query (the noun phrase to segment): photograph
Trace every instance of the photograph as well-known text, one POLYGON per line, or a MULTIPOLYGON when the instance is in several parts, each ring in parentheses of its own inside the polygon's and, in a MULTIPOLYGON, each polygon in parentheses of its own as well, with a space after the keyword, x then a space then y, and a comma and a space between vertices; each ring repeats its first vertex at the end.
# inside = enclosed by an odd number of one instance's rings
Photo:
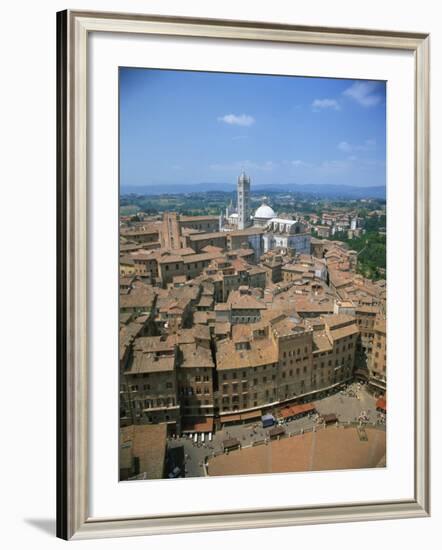
POLYGON ((387 82, 374 80, 163 69, 119 66, 118 79, 119 253, 118 258, 119 284, 119 368, 119 403, 119 481, 351 470, 386 467, 387 377, 387 82))
POLYGON ((129 2, 89 0, 86 6, 24 1, 4 4, 2 106, 3 150, 4 291, 5 411, 13 412, 4 423, 2 535, 4 549, 56 550, 81 540, 81 550, 173 550, 265 550, 303 545, 310 549, 371 550, 377 545, 432 549, 442 537, 442 491, 437 490, 442 454, 438 325, 442 293, 435 290, 442 269, 438 217, 442 207, 442 34, 437 3, 362 5, 350 0, 295 2, 145 0, 129 2), (37 317, 30 331, 22 328, 24 311, 37 317))

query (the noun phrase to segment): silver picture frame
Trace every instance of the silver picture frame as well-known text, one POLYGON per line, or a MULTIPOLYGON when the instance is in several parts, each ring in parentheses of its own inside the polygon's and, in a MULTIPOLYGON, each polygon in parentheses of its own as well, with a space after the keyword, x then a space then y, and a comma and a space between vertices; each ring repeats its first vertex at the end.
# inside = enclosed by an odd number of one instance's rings
POLYGON ((57 415, 57 536, 64 539, 78 539, 282 526, 322 523, 424 517, 430 514, 429 412, 429 35, 420 33, 313 27, 256 22, 77 11, 68 11, 57 13, 57 182, 57 301, 57 415), (399 50, 412 52, 414 57, 415 105, 414 243, 415 249, 414 338, 415 416, 414 497, 408 500, 314 506, 249 510, 148 517, 116 517, 101 519, 91 517, 88 508, 88 413, 87 261, 87 149, 87 82, 88 34, 95 31, 106 33, 137 33, 157 35, 231 39, 249 41, 272 42, 399 50))

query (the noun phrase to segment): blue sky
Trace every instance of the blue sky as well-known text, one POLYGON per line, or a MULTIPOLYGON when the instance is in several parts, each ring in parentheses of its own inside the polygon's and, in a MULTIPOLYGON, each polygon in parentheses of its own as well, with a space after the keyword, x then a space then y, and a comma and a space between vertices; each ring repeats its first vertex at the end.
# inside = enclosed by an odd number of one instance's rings
POLYGON ((217 183, 227 182, 234 183, 239 172, 244 168, 252 178, 252 184, 314 183, 365 186, 385 185, 386 169, 386 83, 372 81, 214 73, 148 69, 120 68, 120 185, 151 185, 212 182, 217 183))

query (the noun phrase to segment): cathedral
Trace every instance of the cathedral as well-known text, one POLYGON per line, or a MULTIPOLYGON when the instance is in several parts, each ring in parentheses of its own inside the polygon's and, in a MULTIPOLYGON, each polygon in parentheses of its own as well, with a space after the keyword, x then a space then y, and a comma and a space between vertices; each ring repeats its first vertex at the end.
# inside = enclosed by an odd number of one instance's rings
POLYGON ((311 254, 311 237, 307 225, 299 220, 279 218, 272 208, 264 202, 252 215, 250 205, 250 189, 251 179, 243 171, 238 178, 237 185, 237 206, 235 211, 232 204, 226 208, 225 216, 220 215, 220 229, 226 231, 249 229, 251 233, 255 227, 262 235, 262 245, 261 249, 264 253, 277 248, 284 248, 300 254, 311 254))

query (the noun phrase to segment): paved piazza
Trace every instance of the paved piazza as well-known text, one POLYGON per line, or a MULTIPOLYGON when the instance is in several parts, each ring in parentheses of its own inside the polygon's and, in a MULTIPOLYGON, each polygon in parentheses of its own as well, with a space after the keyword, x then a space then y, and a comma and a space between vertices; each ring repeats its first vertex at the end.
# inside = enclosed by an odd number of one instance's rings
MULTIPOLYGON (((251 446, 269 439, 269 429, 263 429, 260 422, 229 426, 215 432, 212 441, 201 443, 201 435, 196 445, 192 435, 168 440, 168 452, 174 455, 184 456, 184 464, 175 464, 183 469, 185 477, 194 477, 208 475, 229 475, 236 474, 334 469, 354 468, 375 467, 382 459, 385 454, 385 418, 375 410, 376 398, 366 390, 366 386, 354 383, 344 391, 314 402, 319 415, 335 414, 340 422, 337 428, 334 424, 323 430, 317 415, 286 422, 284 426, 287 436, 280 440, 251 446), (231 452, 227 455, 222 454, 222 442, 230 438, 237 438, 241 444, 241 450, 231 452), (367 442, 360 441, 356 429, 344 426, 359 421, 361 414, 365 417, 362 423, 365 427, 368 438, 367 442), (203 467, 206 462, 209 468, 203 467), (183 451, 178 453, 172 449, 183 451), (299 435, 302 431, 309 432, 299 435), (310 432, 314 428, 317 432, 310 432)), ((173 467, 176 461, 172 461, 173 467)))

